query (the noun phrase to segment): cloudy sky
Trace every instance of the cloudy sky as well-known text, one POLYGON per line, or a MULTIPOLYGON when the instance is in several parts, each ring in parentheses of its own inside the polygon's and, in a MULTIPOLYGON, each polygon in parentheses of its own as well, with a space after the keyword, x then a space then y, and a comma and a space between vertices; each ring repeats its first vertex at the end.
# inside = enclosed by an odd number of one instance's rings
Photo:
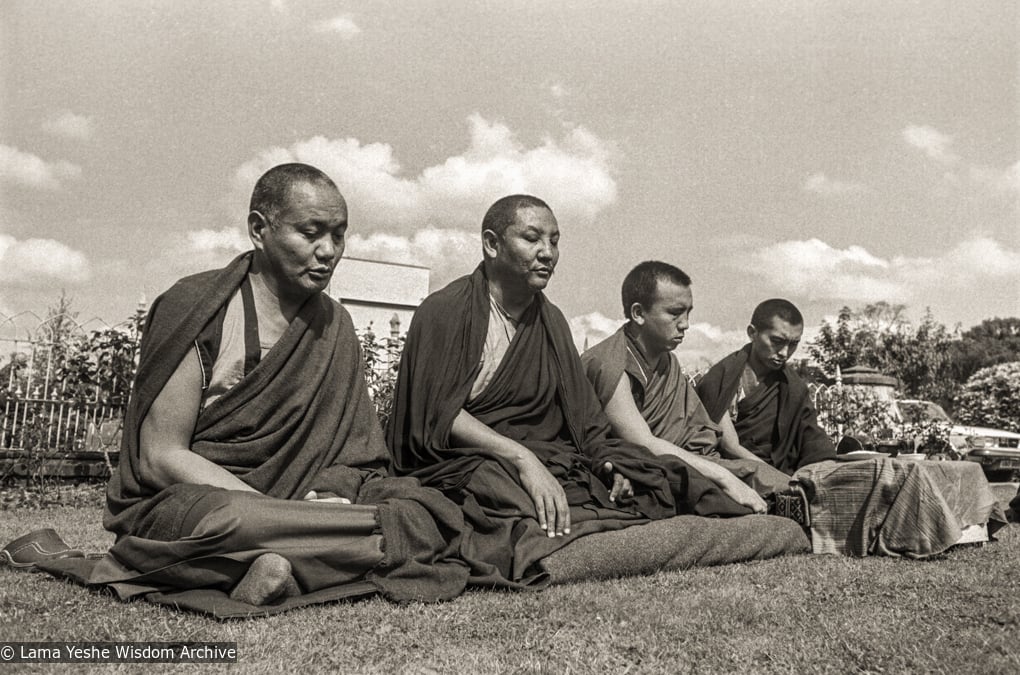
POLYGON ((754 303, 780 295, 802 306, 810 326, 848 306, 880 300, 907 303, 915 320, 928 306, 942 322, 966 327, 992 316, 1020 316, 1020 141, 1018 137, 1018 8, 1016 2, 782 1, 439 2, 4 0, 0 16, 0 312, 41 311, 65 288, 82 314, 115 322, 130 315, 143 293, 150 300, 182 274, 221 264, 242 248, 245 208, 252 184, 261 171, 281 161, 306 161, 328 171, 349 199, 351 255, 431 265, 433 289, 471 270, 479 257, 477 228, 487 205, 508 192, 531 192, 549 201, 560 221, 562 258, 548 293, 572 320, 577 339, 595 342, 619 323, 619 281, 635 263, 655 257, 678 264, 694 278, 695 324, 680 352, 693 365, 737 347, 754 303))

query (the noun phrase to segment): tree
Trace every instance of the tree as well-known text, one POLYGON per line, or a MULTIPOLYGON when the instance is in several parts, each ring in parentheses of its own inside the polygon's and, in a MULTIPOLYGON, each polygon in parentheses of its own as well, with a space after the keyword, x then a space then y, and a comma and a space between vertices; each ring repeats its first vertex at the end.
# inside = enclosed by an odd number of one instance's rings
POLYGON ((967 382, 955 400, 955 413, 958 422, 997 428, 1016 432, 1020 432, 1020 361, 993 365, 977 371, 967 382))
POLYGON ((929 399, 944 404, 950 403, 958 387, 950 375, 950 348, 954 341, 953 335, 927 311, 916 329, 905 317, 905 305, 878 302, 855 311, 847 307, 841 308, 835 326, 824 321, 817 338, 808 345, 809 354, 829 373, 834 373, 837 366, 842 369, 854 366, 869 366, 900 379, 902 392, 908 397, 929 399))
POLYGON ((962 381, 953 377, 953 348, 958 342, 948 328, 934 319, 929 309, 916 327, 905 318, 906 306, 879 302, 856 311, 846 307, 841 309, 834 325, 824 321, 817 337, 808 347, 809 354, 829 373, 835 372, 836 366, 845 370, 852 366, 869 366, 900 379, 902 393, 907 397, 933 401, 943 406, 951 406, 962 381))
POLYGON ((885 341, 891 336, 897 335, 910 327, 903 317, 905 305, 879 302, 855 311, 845 306, 840 310, 835 327, 824 320, 817 338, 808 345, 809 354, 828 373, 834 373, 837 366, 842 370, 859 364, 881 368, 885 361, 881 354, 885 341))
POLYGON ((962 333, 960 340, 952 345, 950 352, 951 369, 953 379, 961 383, 965 382, 980 369, 997 364, 1020 360, 1020 317, 988 319, 962 333))

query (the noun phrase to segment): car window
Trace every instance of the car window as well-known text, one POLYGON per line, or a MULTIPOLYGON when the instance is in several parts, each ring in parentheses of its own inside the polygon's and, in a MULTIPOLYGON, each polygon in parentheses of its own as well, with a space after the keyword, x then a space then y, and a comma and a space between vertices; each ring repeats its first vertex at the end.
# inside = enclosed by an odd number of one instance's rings
POLYGON ((898 405, 902 413, 903 418, 907 421, 921 421, 932 420, 942 422, 951 423, 951 420, 945 411, 938 405, 929 401, 899 401, 898 405))

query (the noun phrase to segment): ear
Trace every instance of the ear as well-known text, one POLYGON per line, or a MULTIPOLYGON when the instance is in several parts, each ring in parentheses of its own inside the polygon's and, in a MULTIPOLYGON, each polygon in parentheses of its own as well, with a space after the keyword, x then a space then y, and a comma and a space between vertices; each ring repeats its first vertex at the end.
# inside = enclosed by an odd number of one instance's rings
POLYGON ((749 339, 753 341, 758 332, 756 328, 752 324, 748 324, 746 332, 749 339))
POLYGON ((639 302, 635 302, 630 306, 631 320, 635 325, 641 326, 645 324, 646 318, 644 315, 644 308, 639 302))
POLYGON ((256 210, 252 210, 249 214, 247 224, 249 237, 253 244, 257 250, 262 250, 265 232, 269 227, 269 222, 263 214, 256 210))
POLYGON ((494 231, 487 229, 482 232, 483 251, 486 259, 491 259, 497 257, 499 249, 500 240, 498 235, 494 231))

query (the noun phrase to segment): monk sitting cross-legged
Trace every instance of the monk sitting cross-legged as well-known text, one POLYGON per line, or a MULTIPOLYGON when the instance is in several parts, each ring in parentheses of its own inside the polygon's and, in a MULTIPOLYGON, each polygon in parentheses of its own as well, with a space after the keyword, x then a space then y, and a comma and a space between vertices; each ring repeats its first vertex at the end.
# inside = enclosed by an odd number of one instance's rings
POLYGON ((184 278, 154 302, 145 328, 135 389, 126 414, 120 463, 109 484, 104 525, 118 537, 108 555, 88 570, 65 570, 83 583, 112 585, 123 598, 156 592, 214 591, 222 598, 197 607, 219 615, 314 592, 322 600, 345 596, 355 585, 359 594, 377 591, 394 600, 433 600, 455 596, 466 586, 467 567, 456 558, 462 521, 460 510, 434 490, 422 488, 415 479, 387 477, 389 458, 365 383, 358 342, 348 312, 323 293, 341 258, 348 222, 346 202, 332 181, 319 170, 300 163, 273 167, 255 184, 247 226, 254 248, 222 269, 184 278))
POLYGON ((758 458, 740 457, 722 445, 720 428, 712 421, 672 352, 683 340, 694 304, 690 278, 681 270, 664 262, 648 261, 637 265, 626 277, 622 286, 623 309, 628 321, 616 333, 583 353, 582 362, 611 423, 613 436, 646 446, 655 454, 675 456, 701 473, 734 499, 758 512, 766 512, 767 505, 763 497, 769 497, 789 487, 789 477, 758 458))
POLYGON ((752 513, 675 457, 655 457, 644 447, 606 436, 610 428, 584 373, 565 318, 542 293, 556 269, 560 228, 549 206, 535 197, 518 195, 502 198, 487 211, 482 224, 483 262, 471 273, 428 297, 413 317, 400 367, 386 438, 398 470, 420 478, 424 484, 437 487, 462 507, 469 530, 461 553, 472 568, 472 583, 503 586, 544 582, 543 570, 536 563, 576 538, 682 514, 739 515, 752 513))
POLYGON ((832 442, 818 424, 806 384, 786 365, 798 346, 803 332, 803 316, 791 302, 781 299, 771 299, 760 303, 754 311, 747 332, 750 342, 742 349, 728 356, 711 368, 696 388, 710 416, 723 429, 723 446, 734 455, 764 461, 789 475, 805 465, 835 458, 835 449, 832 442))

